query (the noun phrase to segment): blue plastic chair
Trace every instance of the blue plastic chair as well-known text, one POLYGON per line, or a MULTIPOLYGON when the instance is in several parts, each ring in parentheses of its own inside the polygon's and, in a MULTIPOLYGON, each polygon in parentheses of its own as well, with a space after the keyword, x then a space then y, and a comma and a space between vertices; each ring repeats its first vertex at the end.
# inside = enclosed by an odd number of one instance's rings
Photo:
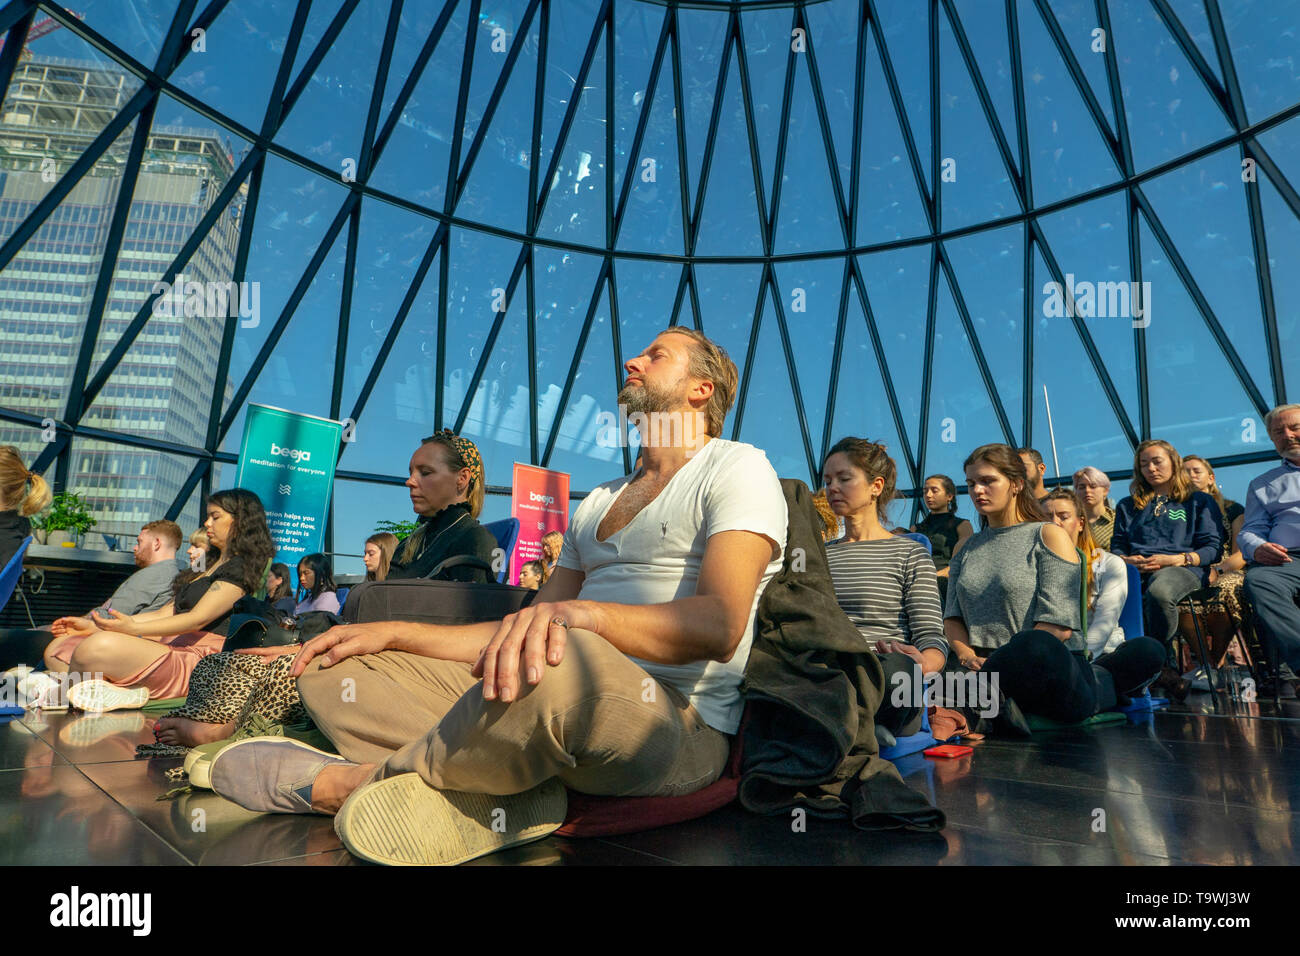
POLYGON ((341 608, 342 608, 351 589, 350 587, 338 587, 336 591, 337 599, 341 608))
POLYGON ((932 544, 929 538, 925 535, 919 532, 904 532, 901 536, 910 538, 916 541, 924 547, 927 553, 932 555, 932 544))
POLYGON ((520 522, 516 517, 509 518, 487 523, 483 525, 493 535, 506 557, 502 570, 498 573, 497 578, 498 583, 507 583, 510 571, 510 560, 519 536, 520 522))
POLYGON ((33 539, 29 536, 23 540, 18 550, 0 572, 0 608, 4 607, 12 596, 22 571, 24 556, 33 539))

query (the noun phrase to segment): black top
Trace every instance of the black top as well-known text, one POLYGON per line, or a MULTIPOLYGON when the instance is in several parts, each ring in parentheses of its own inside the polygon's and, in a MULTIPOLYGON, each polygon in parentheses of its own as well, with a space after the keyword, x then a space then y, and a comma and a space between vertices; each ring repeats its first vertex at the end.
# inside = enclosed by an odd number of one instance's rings
POLYGON ((30 521, 15 510, 0 511, 0 569, 2 569, 17 552, 23 542, 30 534, 30 521))
MULTIPOLYGON (((214 582, 223 581, 233 584, 243 592, 244 588, 244 564, 241 558, 235 556, 224 562, 209 574, 203 575, 194 579, 182 587, 173 602, 174 613, 179 614, 192 610, 202 598, 214 582)), ((225 636, 230 615, 230 611, 200 629, 225 636)))
POLYGON ((958 526, 965 520, 952 512, 930 513, 917 527, 917 531, 925 535, 932 543, 932 558, 937 572, 949 566, 953 552, 958 540, 958 526))
POLYGON ((1237 551, 1236 539, 1231 534, 1231 526, 1236 519, 1244 515, 1244 506, 1225 497, 1222 512, 1222 521, 1224 552, 1224 557, 1237 551))
MULTIPOLYGON (((410 562, 400 562, 395 558, 391 563, 388 579, 426 578, 446 558, 463 555, 477 557, 491 566, 493 562, 493 552, 499 546, 493 535, 469 514, 469 504, 459 502, 448 506, 433 516, 422 516, 420 522, 424 535, 419 551, 410 562)), ((485 583, 496 580, 496 576, 488 571, 465 565, 442 570, 433 580, 485 583)), ((405 541, 398 548, 397 554, 401 554, 405 546, 405 541)))

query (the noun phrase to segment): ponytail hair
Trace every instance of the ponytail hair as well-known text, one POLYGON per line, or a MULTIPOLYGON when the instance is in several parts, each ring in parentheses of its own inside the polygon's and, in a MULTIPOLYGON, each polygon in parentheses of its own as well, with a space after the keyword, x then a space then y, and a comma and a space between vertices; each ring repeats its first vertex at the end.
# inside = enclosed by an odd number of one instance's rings
POLYGON ((20 515, 29 517, 47 508, 52 501, 52 493, 44 478, 28 470, 23 462, 18 448, 11 445, 0 446, 0 503, 16 510, 20 515))
MULTIPOLYGON (((1022 487, 1015 498, 1020 522, 1030 521, 1043 522, 1050 520, 1042 506, 1031 492, 1028 475, 1019 453, 1008 445, 999 443, 990 443, 979 447, 970 454, 963 464, 963 471, 976 462, 984 462, 991 466, 1012 482, 1020 481, 1022 487)), ((987 526, 987 518, 981 514, 981 528, 987 526)))

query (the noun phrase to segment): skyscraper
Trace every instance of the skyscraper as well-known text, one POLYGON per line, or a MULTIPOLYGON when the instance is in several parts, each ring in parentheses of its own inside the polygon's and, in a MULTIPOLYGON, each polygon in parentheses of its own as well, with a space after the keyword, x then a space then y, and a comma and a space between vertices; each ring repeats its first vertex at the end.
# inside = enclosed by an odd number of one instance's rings
MULTIPOLYGON (((22 248, 0 276, 0 403, 45 420, 62 418, 123 176, 133 127, 129 126, 22 248)), ((0 118, 0 241, 6 240, 132 95, 139 82, 126 73, 76 61, 32 58, 18 63, 0 118)), ((154 126, 147 144, 89 369, 92 377, 230 177, 234 160, 216 130, 154 126)), ((154 313, 87 411, 81 425, 198 447, 204 444, 223 318, 154 313)), ((75 438, 67 489, 85 494, 101 532, 128 535, 165 512, 185 481, 190 462, 164 452, 75 438)), ((186 282, 223 282, 231 279, 243 208, 242 195, 230 204, 182 271, 186 282)), ((0 442, 17 444, 29 462, 39 454, 42 441, 29 430, 0 426, 0 442)), ((199 521, 197 504, 191 501, 180 518, 187 530, 199 521)))

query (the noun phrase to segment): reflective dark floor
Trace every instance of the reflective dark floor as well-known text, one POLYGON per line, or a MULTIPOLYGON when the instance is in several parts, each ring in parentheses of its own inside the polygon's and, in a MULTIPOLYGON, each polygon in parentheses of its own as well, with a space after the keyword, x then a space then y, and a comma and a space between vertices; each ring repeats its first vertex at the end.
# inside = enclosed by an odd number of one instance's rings
MULTIPOLYGON (((476 861, 479 865, 742 864, 1290 864, 1300 862, 1300 704, 1294 701, 1239 704, 1201 693, 1182 707, 1144 715, 1134 722, 1037 734, 1031 742, 984 741, 967 757, 949 761, 910 756, 898 764, 908 782, 927 793, 948 816, 943 834, 860 833, 843 823, 808 818, 800 831, 790 818, 754 816, 733 806, 694 822, 631 836, 583 840, 553 838, 476 861)), ((163 771, 180 761, 135 761, 134 746, 152 740, 152 719, 134 711, 98 716, 32 713, 0 723, 0 864, 268 864, 359 865, 339 843, 328 817, 253 815, 206 791, 160 800, 170 787, 163 771)))

